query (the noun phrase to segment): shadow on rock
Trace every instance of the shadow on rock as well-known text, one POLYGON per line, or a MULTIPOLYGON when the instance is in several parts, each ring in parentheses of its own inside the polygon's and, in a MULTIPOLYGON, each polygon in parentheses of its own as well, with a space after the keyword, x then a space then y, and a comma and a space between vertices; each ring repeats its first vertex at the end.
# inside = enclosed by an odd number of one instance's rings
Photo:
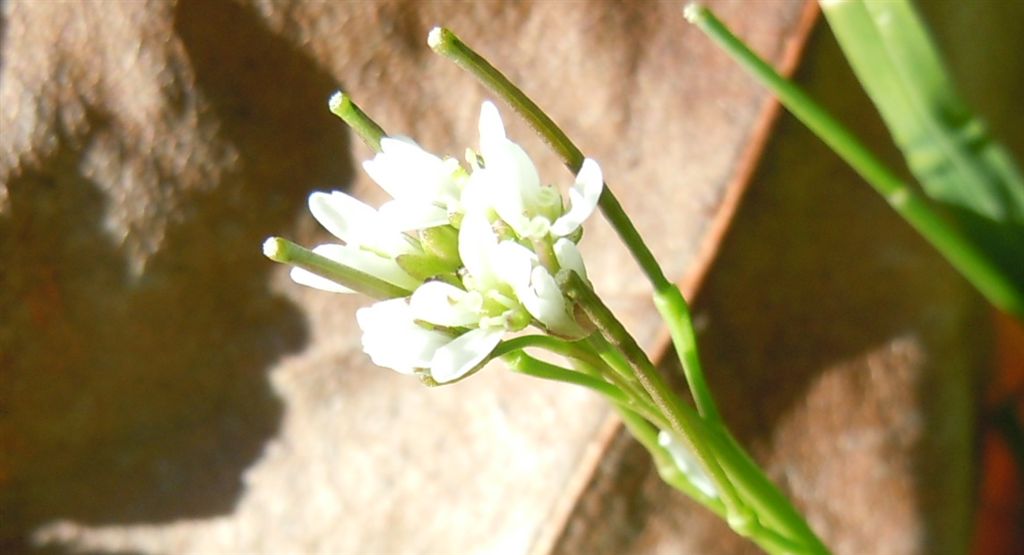
POLYGON ((229 513, 242 492, 242 476, 280 426, 282 405, 270 388, 266 373, 284 354, 302 349, 308 332, 299 308, 268 289, 272 265, 259 253, 262 238, 291 229, 309 191, 351 179, 346 130, 326 109, 326 99, 339 85, 305 54, 268 31, 256 16, 227 2, 181 2, 174 22, 196 76, 196 91, 213 109, 206 116, 218 122, 219 137, 240 154, 220 180, 201 191, 175 191, 185 209, 166 228, 158 251, 148 259, 140 276, 129 271, 129 258, 107 229, 104 214, 118 210, 117 199, 109 198, 81 172, 83 153, 96 132, 104 132, 104 109, 92 106, 85 141, 60 139, 56 152, 8 183, 11 211, 0 216, 0 313, 0 366, 3 370, 0 488, 4 510, 0 546, 4 552, 23 551, 33 528, 59 518, 90 524, 148 523, 229 513))

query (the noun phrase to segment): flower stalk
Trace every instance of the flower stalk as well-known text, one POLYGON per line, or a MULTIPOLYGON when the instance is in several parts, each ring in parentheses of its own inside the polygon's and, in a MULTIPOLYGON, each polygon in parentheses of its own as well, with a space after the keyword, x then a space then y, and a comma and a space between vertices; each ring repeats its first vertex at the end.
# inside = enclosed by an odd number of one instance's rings
POLYGON ((698 415, 674 393, 636 342, 596 294, 576 274, 567 272, 559 275, 559 281, 569 297, 576 301, 594 324, 607 345, 622 354, 634 375, 661 414, 665 417, 671 429, 689 443, 719 489, 724 504, 729 514, 738 515, 742 510, 742 505, 729 480, 708 448, 708 444, 703 435, 698 415))
POLYGON ((339 241, 307 249, 280 238, 267 239, 263 250, 272 260, 293 265, 292 279, 301 284, 335 292, 360 292, 380 301, 357 311, 363 347, 375 364, 418 377, 427 385, 453 384, 474 374, 495 359, 502 359, 513 370, 529 376, 586 387, 608 399, 625 424, 649 452, 665 481, 722 516, 737 533, 746 536, 770 553, 825 553, 824 547, 795 510, 726 431, 702 372, 689 306, 676 286, 670 282, 607 185, 598 164, 584 155, 539 107, 485 60, 445 29, 431 31, 429 45, 471 72, 514 107, 549 142, 576 176, 565 201, 556 188, 543 185, 529 156, 507 136, 497 108, 488 101, 481 108, 479 150, 467 151, 468 168, 452 158, 433 155, 406 138, 390 137, 346 95, 337 93, 329 105, 377 154, 362 167, 392 199, 375 208, 343 192, 315 192, 308 197, 311 214, 339 241), (653 285, 655 306, 668 324, 697 408, 692 407, 674 392, 639 345, 593 290, 578 247, 582 224, 599 206, 653 285), (564 358, 568 367, 532 355, 530 349, 564 358))

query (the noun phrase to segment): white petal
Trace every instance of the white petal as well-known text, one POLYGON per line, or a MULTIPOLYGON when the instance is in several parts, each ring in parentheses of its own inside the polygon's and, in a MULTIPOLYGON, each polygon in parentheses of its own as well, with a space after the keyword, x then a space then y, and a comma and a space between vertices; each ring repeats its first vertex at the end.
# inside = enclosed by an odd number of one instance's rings
POLYGON ((411 314, 411 310, 405 299, 390 299, 358 310, 356 314, 357 322, 363 331, 362 342, 364 351, 369 355, 375 364, 410 375, 416 368, 428 368, 438 349, 451 341, 451 337, 443 333, 425 329, 415 324, 411 314))
POLYGON ((421 282, 410 276, 393 259, 384 257, 352 246, 332 244, 326 244, 314 247, 313 252, 347 266, 411 291, 415 289, 421 282))
POLYGON ((376 226, 377 213, 374 208, 351 196, 339 191, 335 191, 331 193, 315 192, 309 196, 308 203, 310 211, 318 222, 332 234, 347 243, 359 243, 358 239, 365 228, 376 226))
POLYGON ((520 146, 506 139, 503 144, 484 155, 486 173, 495 203, 494 208, 502 218, 520 234, 520 229, 531 217, 539 214, 542 189, 537 171, 532 162, 520 146))
POLYGON ((295 282, 299 284, 330 292, 343 293, 352 293, 353 290, 307 270, 297 267, 293 267, 290 272, 290 278, 295 282))
POLYGON ((439 383, 445 383, 458 379, 476 367, 498 345, 504 333, 502 329, 492 329, 478 328, 465 333, 437 350, 430 365, 431 376, 439 383))
POLYGON ((418 287, 411 297, 410 304, 412 314, 415 319, 426 321, 437 325, 455 327, 477 324, 481 316, 480 312, 482 301, 480 294, 475 292, 467 292, 450 284, 438 281, 430 281, 418 287))
POLYGON ((530 208, 538 203, 541 192, 539 176, 535 166, 526 153, 520 146, 506 138, 505 131, 496 107, 491 102, 485 102, 482 107, 479 126, 480 130, 480 153, 484 160, 485 168, 474 173, 484 172, 487 193, 493 200, 490 204, 498 213, 517 233, 530 220, 524 215, 536 215, 530 208))
POLYGON ((479 280, 488 278, 491 273, 489 262, 491 252, 497 247, 497 238, 490 224, 483 215, 476 213, 467 213, 460 224, 458 249, 463 265, 473 277, 479 280))
POLYGON ((474 213, 482 216, 487 214, 488 210, 492 209, 494 200, 489 192, 491 192, 485 171, 477 170, 471 174, 461 192, 460 204, 464 213, 474 213))
POLYGON ((532 272, 530 286, 516 291, 518 297, 530 314, 550 330, 567 335, 575 335, 580 333, 580 328, 567 312, 566 303, 561 291, 551 274, 543 266, 536 266, 532 272))
POLYGON ((552 224, 551 231, 555 236, 564 236, 573 232, 588 218, 592 215, 598 204, 603 188, 603 176, 600 168, 594 160, 588 158, 584 160, 573 187, 569 190, 570 204, 570 210, 560 217, 552 224))
POLYGON ((527 209, 524 199, 524 195, 518 180, 499 164, 497 157, 491 157, 495 162, 492 167, 488 162, 488 168, 476 171, 484 177, 484 190, 489 200, 488 203, 498 215, 505 222, 520 236, 526 236, 529 219, 526 214, 527 209))
POLYGON ((529 285, 533 265, 537 260, 535 253, 527 248, 512 241, 503 241, 497 247, 492 255, 491 266, 499 280, 509 285, 515 290, 529 285))
POLYGON ((479 130, 481 151, 494 148, 506 138, 505 130, 497 107, 491 101, 486 101, 482 103, 479 124, 479 130))
POLYGON ((451 185, 453 171, 458 168, 458 162, 452 165, 441 158, 426 151, 409 139, 388 137, 381 140, 381 151, 373 159, 363 163, 364 169, 372 179, 395 199, 433 199, 444 189, 451 185))
POLYGON ((714 498, 718 497, 717 489, 699 461, 687 445, 680 441, 673 435, 665 431, 660 431, 658 435, 658 441, 660 445, 668 450, 678 468, 688 478, 692 485, 709 497, 714 498))
POLYGON ((347 194, 339 191, 335 191, 329 194, 320 192, 312 193, 309 198, 309 208, 314 217, 329 231, 347 244, 354 246, 366 246, 386 253, 392 256, 412 252, 413 248, 399 230, 389 225, 374 208, 347 194))
POLYGON ((391 200, 380 207, 380 215, 389 225, 399 231, 409 231, 449 224, 449 217, 446 210, 430 202, 411 199, 391 200))
POLYGON ((554 253, 560 267, 571 270, 577 273, 584 281, 588 281, 586 270, 582 256, 576 244, 564 237, 557 240, 553 246, 554 253))
POLYGON ((564 312, 564 301, 556 282, 547 270, 540 265, 533 269, 529 286, 521 289, 517 293, 526 308, 534 318, 546 324, 550 321, 556 320, 559 313, 564 312))

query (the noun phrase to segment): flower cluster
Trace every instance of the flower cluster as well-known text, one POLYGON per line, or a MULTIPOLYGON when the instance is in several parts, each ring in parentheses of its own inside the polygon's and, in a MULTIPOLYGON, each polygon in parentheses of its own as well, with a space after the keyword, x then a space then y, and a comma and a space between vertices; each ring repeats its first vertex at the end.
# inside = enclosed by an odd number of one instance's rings
MULTIPOLYGON (((438 384, 454 381, 481 366, 506 334, 532 325, 560 337, 580 337, 584 332, 573 316, 573 307, 555 281, 559 271, 574 271, 586 280, 586 271, 576 244, 581 236, 581 223, 594 212, 604 185, 601 170, 593 160, 585 160, 565 203, 557 189, 542 184, 535 166, 521 146, 508 139, 496 106, 486 101, 481 108, 479 151, 467 150, 467 167, 452 158, 437 157, 405 138, 383 138, 379 154, 362 165, 366 173, 393 198, 376 209, 341 191, 312 193, 308 202, 313 216, 342 243, 316 246, 313 253, 387 283, 409 294, 380 301, 356 312, 364 349, 375 364, 408 374, 418 374, 438 384)), ((308 268, 293 267, 290 277, 300 284, 335 292, 352 292, 350 288, 308 268)))

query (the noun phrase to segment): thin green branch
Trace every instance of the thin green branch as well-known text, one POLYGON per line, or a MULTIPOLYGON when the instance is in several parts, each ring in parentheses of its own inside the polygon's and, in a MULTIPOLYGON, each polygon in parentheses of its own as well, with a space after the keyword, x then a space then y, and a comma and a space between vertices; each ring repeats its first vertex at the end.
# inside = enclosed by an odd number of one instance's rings
POLYGON ((608 382, 537 359, 520 350, 506 353, 502 357, 514 371, 534 377, 586 387, 601 394, 618 405, 629 406, 631 400, 627 394, 608 382))
POLYGON ((694 485, 686 476, 677 465, 669 452, 658 443, 658 430, 650 423, 637 414, 627 410, 620 410, 619 414, 622 419, 623 423, 630 432, 650 454, 660 477, 671 486, 694 499, 722 518, 726 519, 726 510, 721 500, 716 497, 710 497, 694 485))
POLYGON ((376 152, 381 152, 380 142, 382 138, 387 137, 386 132, 357 105, 351 99, 347 94, 338 91, 329 99, 329 109, 351 127, 366 145, 376 152))
POLYGON ((667 418, 671 431, 690 444, 694 453, 705 467, 719 491, 730 515, 739 515, 745 512, 743 503, 739 499, 731 483, 719 465, 708 444, 707 435, 699 416, 672 391, 642 350, 625 328, 618 321, 604 303, 575 272, 561 272, 558 277, 560 286, 572 300, 576 301, 597 328, 604 339, 624 355, 634 374, 661 413, 667 418))
POLYGON ((491 355, 496 358, 506 353, 521 350, 532 347, 543 349, 568 358, 580 360, 592 366, 602 365, 600 359, 591 351, 579 343, 565 340, 549 335, 534 334, 516 337, 502 342, 491 355))
POLYGON ((285 239, 278 237, 273 237, 266 240, 263 245, 263 252, 270 260, 304 269, 334 282, 378 300, 409 296, 413 292, 366 273, 339 263, 285 239))
POLYGON ((739 533, 749 537, 773 553, 791 552, 794 545, 802 546, 797 552, 824 553, 828 551, 785 496, 774 486, 722 426, 711 427, 674 394, 636 343, 594 292, 574 272, 559 273, 560 285, 569 297, 577 302, 597 328, 604 340, 623 354, 642 385, 668 420, 670 430, 689 443, 693 452, 705 467, 721 496, 730 526, 739 533), (743 496, 736 490, 742 486, 743 496))
POLYGON ((724 426, 703 372, 698 352, 695 332, 689 307, 678 288, 674 286, 662 291, 654 292, 654 303, 668 327, 687 382, 699 413, 712 426, 724 426))
POLYGON ((667 426, 665 420, 651 403, 645 392, 635 384, 625 379, 589 348, 589 344, 569 341, 546 335, 526 335, 504 341, 490 354, 489 358, 499 358, 508 353, 513 353, 529 348, 538 348, 567 358, 579 371, 596 379, 606 381, 629 397, 629 402, 622 407, 642 414, 644 418, 661 426, 667 426))
POLYGON ((841 157, 879 193, 883 196, 894 209, 929 242, 983 294, 996 306, 1019 317, 1024 317, 1024 293, 974 244, 952 227, 919 195, 885 166, 847 129, 797 85, 783 77, 739 39, 708 9, 695 3, 687 6, 685 14, 688 20, 695 24, 776 95, 783 105, 841 157))
MULTIPOLYGON (((550 145, 574 174, 578 172, 585 158, 578 148, 547 114, 496 68, 447 29, 438 27, 432 30, 428 38, 428 43, 434 51, 444 56, 472 74, 486 87, 506 101, 550 145)), ((652 253, 640 237, 639 233, 606 183, 598 203, 601 210, 656 290, 660 291, 671 286, 652 253)))

